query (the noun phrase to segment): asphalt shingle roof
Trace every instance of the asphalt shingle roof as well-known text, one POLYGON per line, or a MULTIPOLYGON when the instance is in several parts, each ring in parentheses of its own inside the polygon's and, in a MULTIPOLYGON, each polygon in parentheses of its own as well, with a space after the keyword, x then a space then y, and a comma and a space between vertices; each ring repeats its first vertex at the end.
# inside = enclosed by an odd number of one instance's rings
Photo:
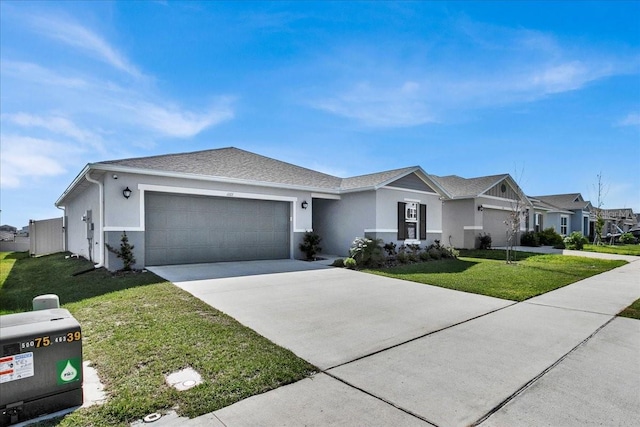
POLYGON ((432 175, 429 176, 448 192, 453 198, 468 197, 474 197, 483 193, 505 178, 509 176, 508 174, 502 174, 498 175, 494 175, 474 178, 465 178, 455 175, 441 177, 432 175))
POLYGON ((572 210, 581 209, 586 209, 590 205, 590 201, 575 201, 581 198, 580 193, 573 193, 569 194, 552 195, 538 196, 533 197, 539 200, 562 209, 572 210))
POLYGON ((202 176, 241 180, 334 190, 348 190, 373 187, 401 177, 418 168, 410 167, 347 178, 341 178, 242 150, 234 147, 229 147, 195 152, 116 160, 101 162, 94 165, 113 165, 148 170, 152 170, 202 176))

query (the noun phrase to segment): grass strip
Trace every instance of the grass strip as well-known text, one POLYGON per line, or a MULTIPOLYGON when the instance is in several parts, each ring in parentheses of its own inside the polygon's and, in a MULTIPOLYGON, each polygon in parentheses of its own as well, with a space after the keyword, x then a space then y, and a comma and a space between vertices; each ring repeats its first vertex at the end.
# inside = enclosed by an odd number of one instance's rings
POLYGON ((637 244, 633 245, 598 245, 586 244, 583 249, 584 251, 604 253, 625 255, 640 256, 640 245, 637 244))
POLYGON ((617 267, 626 264, 626 261, 596 259, 570 256, 523 253, 517 254, 520 261, 514 264, 507 264, 502 256, 501 260, 493 258, 500 258, 504 251, 465 251, 464 255, 472 254, 476 257, 462 256, 456 259, 405 265, 386 269, 365 270, 370 273, 472 293, 516 301, 522 301, 617 267))
POLYGON ((150 413, 173 409, 182 415, 193 417, 219 409, 243 399, 301 379, 315 372, 315 368, 289 351, 278 346, 246 327, 150 272, 115 276, 101 269, 78 276, 71 275, 87 267, 87 261, 66 258, 61 253, 47 257, 18 259, 0 289, 0 305, 5 311, 19 311, 30 308, 32 298, 43 293, 57 293, 64 307, 70 311, 82 326, 84 359, 90 360, 97 370, 109 396, 107 404, 79 410, 55 422, 65 426, 102 426, 125 425, 150 413), (189 390, 179 392, 165 383, 164 375, 190 366, 200 373, 205 382, 189 390))
POLYGON ((635 301, 628 307, 618 314, 620 316, 635 319, 639 319, 640 321, 640 299, 638 299, 635 301))

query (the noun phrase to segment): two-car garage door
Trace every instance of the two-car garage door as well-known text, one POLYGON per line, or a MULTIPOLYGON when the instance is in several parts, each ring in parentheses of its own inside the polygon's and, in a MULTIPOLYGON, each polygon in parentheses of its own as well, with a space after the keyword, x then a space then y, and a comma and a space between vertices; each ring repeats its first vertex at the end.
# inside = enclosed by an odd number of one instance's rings
POLYGON ((197 196, 148 192, 145 196, 145 265, 163 265, 248 260, 273 259, 285 259, 290 257, 290 203, 279 201, 197 196))

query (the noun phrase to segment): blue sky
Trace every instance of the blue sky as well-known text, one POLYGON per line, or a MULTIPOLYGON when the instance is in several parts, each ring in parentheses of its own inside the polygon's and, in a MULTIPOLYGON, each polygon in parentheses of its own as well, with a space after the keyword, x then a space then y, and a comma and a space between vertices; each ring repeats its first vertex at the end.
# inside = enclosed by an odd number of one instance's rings
POLYGON ((529 196, 579 192, 595 203, 597 175, 601 173, 605 185, 604 208, 640 207, 640 2, 275 2, 22 2, 0 1, 1 223, 22 227, 31 219, 44 219, 63 215, 53 204, 88 162, 233 146, 342 177, 418 165, 430 174, 473 177, 510 172, 529 196))

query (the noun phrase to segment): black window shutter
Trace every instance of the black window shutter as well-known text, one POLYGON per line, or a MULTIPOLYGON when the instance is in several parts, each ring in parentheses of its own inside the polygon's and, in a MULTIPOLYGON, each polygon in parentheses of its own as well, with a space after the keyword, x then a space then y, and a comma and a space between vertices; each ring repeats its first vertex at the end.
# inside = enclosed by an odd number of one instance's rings
POLYGON ((427 236, 426 220, 427 218, 427 206, 424 204, 420 204, 419 207, 420 210, 419 215, 419 236, 420 240, 426 240, 427 236))
POLYGON ((403 202, 398 202, 397 215, 397 226, 398 230, 397 239, 400 240, 406 240, 405 217, 405 207, 407 205, 403 202))

